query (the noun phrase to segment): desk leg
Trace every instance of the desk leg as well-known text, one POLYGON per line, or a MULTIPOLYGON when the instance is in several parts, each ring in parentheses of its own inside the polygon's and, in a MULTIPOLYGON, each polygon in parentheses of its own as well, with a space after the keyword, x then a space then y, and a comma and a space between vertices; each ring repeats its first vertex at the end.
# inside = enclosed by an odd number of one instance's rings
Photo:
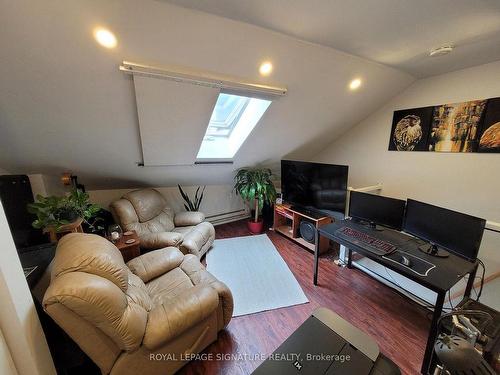
POLYGON ((468 281, 466 287, 464 294, 464 298, 469 297, 470 297, 471 292, 473 287, 477 272, 478 268, 478 264, 477 263, 474 269, 473 269, 469 275, 468 281))
POLYGON ((313 285, 319 285, 317 284, 318 274, 319 252, 320 242, 320 238, 318 230, 316 228, 315 235, 315 241, 314 260, 313 280, 313 285))
POLYGON ((438 294, 434 308, 434 311, 430 328, 423 361, 421 371, 422 374, 427 375, 430 373, 430 366, 432 362, 435 341, 437 337, 437 323, 442 313, 446 292, 442 292, 438 294))
POLYGON ((348 250, 347 268, 351 269, 352 267, 352 250, 348 248, 347 250, 348 250))

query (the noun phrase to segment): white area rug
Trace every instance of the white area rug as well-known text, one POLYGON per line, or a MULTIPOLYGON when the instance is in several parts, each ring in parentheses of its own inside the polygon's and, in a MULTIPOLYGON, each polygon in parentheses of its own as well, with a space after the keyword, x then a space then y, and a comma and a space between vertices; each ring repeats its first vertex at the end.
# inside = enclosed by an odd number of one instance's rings
POLYGON ((309 302, 296 279, 266 234, 260 235, 216 240, 213 247, 206 255, 207 270, 227 285, 233 294, 234 302, 234 309, 233 316, 240 316, 309 302))

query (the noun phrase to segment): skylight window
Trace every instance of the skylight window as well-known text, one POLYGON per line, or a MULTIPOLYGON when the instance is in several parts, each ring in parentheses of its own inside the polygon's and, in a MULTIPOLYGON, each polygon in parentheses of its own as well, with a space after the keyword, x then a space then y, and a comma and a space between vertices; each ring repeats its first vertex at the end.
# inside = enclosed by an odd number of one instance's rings
POLYGON ((257 124, 271 103, 270 100, 242 96, 224 93, 220 93, 211 116, 208 126, 197 156, 197 161, 223 160, 232 159, 243 143, 257 124))

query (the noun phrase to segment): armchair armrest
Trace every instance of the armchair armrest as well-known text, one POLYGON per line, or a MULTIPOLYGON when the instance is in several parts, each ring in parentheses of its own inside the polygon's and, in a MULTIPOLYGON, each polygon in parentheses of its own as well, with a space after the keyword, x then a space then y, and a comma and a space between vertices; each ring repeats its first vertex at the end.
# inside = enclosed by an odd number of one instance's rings
POLYGON ((182 212, 178 213, 174 216, 174 224, 176 227, 189 226, 193 226, 198 224, 204 221, 205 219, 205 215, 201 212, 197 212, 190 211, 186 212, 182 212))
POLYGON ((182 252, 176 248, 172 247, 167 247, 144 254, 129 261, 126 266, 145 283, 163 274, 168 272, 182 263, 184 256, 182 252))
POLYGON ((211 286, 199 285, 192 288, 172 299, 157 306, 150 311, 143 341, 143 343, 149 350, 154 350, 171 340, 202 321, 215 311, 219 303, 218 293, 211 286))
POLYGON ((145 234, 140 236, 141 246, 147 249, 159 249, 167 247, 179 247, 183 240, 182 234, 175 232, 157 232, 155 233, 151 233, 145 234))

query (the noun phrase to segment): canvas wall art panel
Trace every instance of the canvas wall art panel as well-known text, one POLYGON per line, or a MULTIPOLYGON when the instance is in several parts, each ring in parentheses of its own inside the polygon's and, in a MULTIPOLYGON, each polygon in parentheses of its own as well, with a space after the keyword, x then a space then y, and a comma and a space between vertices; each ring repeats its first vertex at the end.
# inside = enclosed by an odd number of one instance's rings
POLYGON ((444 152, 474 152, 478 150, 480 127, 483 114, 487 100, 476 100, 467 102, 446 104, 434 107, 431 130, 429 137, 429 151, 444 152))
POLYGON ((394 111, 393 120, 389 144, 389 150, 394 151, 426 151, 428 148, 428 141, 434 107, 429 107, 417 108, 394 111))
POLYGON ((478 152, 485 152, 500 153, 500 98, 494 98, 488 100, 486 107, 484 119, 479 136, 479 145, 478 152))

